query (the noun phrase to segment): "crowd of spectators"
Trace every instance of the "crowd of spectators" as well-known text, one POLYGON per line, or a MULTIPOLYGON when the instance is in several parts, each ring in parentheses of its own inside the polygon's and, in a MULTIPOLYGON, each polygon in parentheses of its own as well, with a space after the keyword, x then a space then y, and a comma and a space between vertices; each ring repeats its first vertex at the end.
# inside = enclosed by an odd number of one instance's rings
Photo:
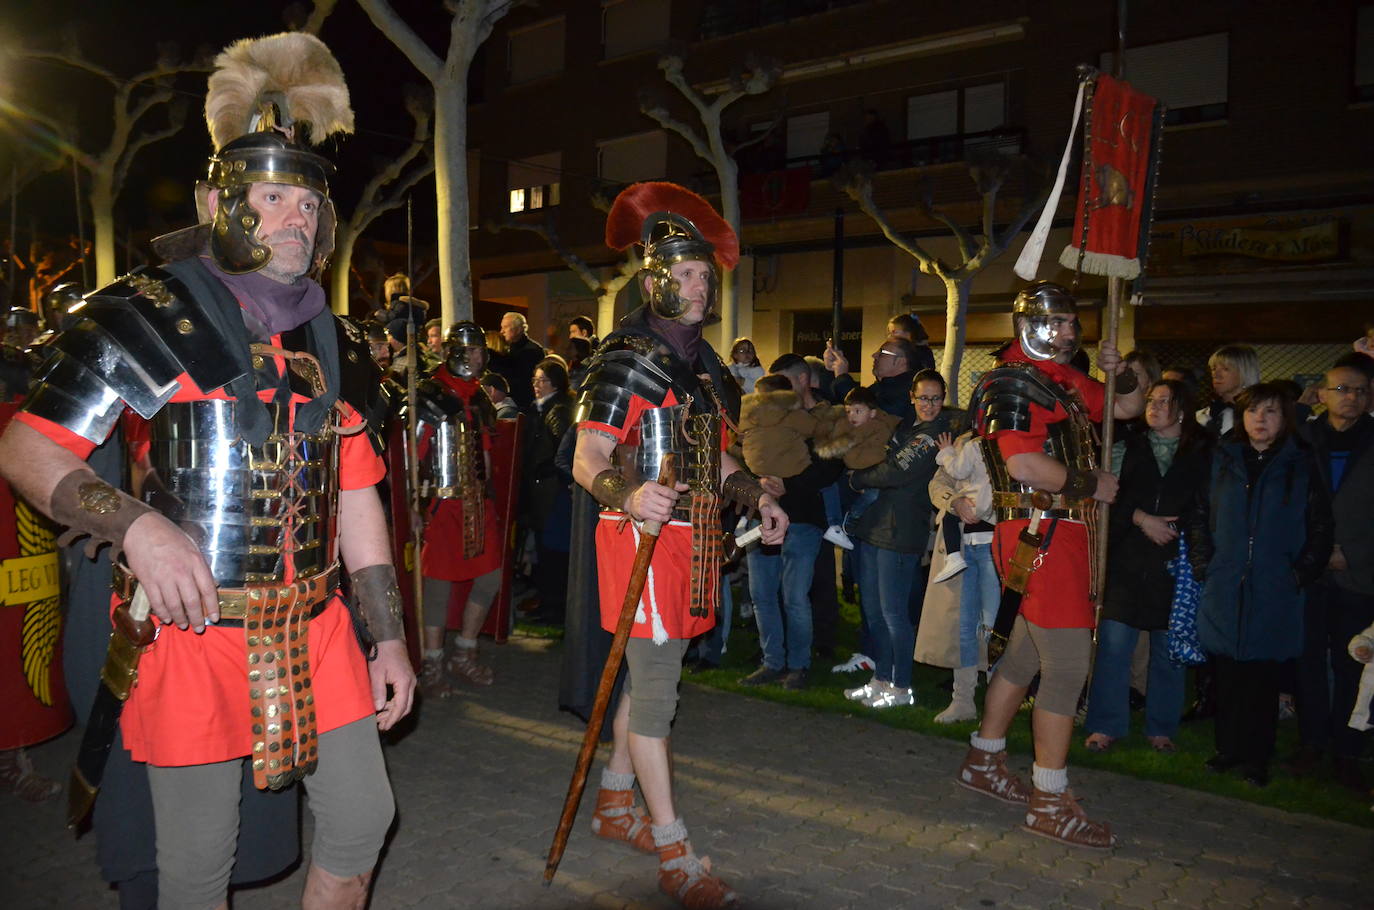
MULTIPOLYGON (((1118 425, 1111 466, 1121 485, 1107 525, 1108 559, 1094 673, 1082 697, 1084 746, 1104 752, 1131 734, 1132 709, 1143 707, 1143 735, 1154 750, 1172 754, 1180 724, 1190 717, 1215 717, 1216 754, 1207 766, 1263 786, 1270 778, 1277 724, 1285 705, 1295 704, 1302 747, 1281 766, 1297 776, 1330 769, 1347 786, 1364 787, 1359 762, 1368 733, 1349 721, 1360 710, 1362 667, 1371 654, 1351 642, 1374 627, 1374 431, 1369 344, 1361 341, 1309 390, 1262 379, 1262 364, 1253 347, 1222 345, 1208 359, 1206 378, 1137 350, 1124 358, 1149 393, 1143 417, 1118 425), (1193 674, 1197 695, 1186 715, 1188 674, 1193 674)), ((937 723, 975 721, 979 680, 991 672, 985 639, 1000 602, 1000 582, 992 564, 993 494, 979 439, 962 410, 951 407, 920 320, 900 314, 872 355, 872 383, 862 386, 841 349, 783 354, 765 369, 750 338, 736 338, 724 360, 744 395, 734 452, 780 500, 792 522, 781 547, 753 547, 723 575, 723 621, 689 658, 699 667, 716 667, 729 644, 734 603, 758 627, 757 665, 741 683, 807 688, 814 658, 834 659, 838 554, 847 590, 860 604, 859 649, 834 671, 871 671, 871 678, 843 691, 847 699, 879 711, 928 701, 912 684, 914 661, 951 670, 952 691, 937 723)), ((555 458, 570 429, 576 390, 597 342, 589 317, 572 319, 559 355, 530 340, 523 315, 507 313, 484 385, 501 418, 526 417, 520 521, 538 621, 561 623, 567 586, 571 479, 555 458)), ((402 287, 368 331, 375 357, 404 382, 406 321, 423 326, 422 359, 442 341, 402 287)))

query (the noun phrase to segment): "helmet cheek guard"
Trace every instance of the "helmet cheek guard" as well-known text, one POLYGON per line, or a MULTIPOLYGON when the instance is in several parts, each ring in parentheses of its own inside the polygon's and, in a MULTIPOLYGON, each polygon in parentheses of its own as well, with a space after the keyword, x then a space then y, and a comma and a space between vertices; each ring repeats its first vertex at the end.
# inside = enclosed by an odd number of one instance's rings
MULTIPOLYGON (((680 281, 671 274, 671 264, 656 260, 644 270, 650 280, 649 307, 657 315, 663 318, 676 320, 688 312, 690 304, 682 298, 680 281)), ((708 321, 714 314, 719 293, 720 279, 718 268, 708 252, 708 258, 701 260, 707 262, 709 266, 703 322, 708 321)), ((687 261, 685 257, 674 261, 687 261)))
POLYGON ((445 365, 450 373, 464 379, 478 378, 485 371, 489 357, 487 349, 485 332, 475 322, 465 321, 452 325, 446 334, 444 343, 445 365), (481 355, 476 362, 471 356, 471 348, 481 348, 481 355))
POLYGON ((213 217, 210 239, 211 252, 220 267, 229 274, 244 274, 259 270, 270 262, 273 251, 271 246, 260 241, 257 234, 262 217, 252 206, 247 197, 247 184, 220 192, 213 217))

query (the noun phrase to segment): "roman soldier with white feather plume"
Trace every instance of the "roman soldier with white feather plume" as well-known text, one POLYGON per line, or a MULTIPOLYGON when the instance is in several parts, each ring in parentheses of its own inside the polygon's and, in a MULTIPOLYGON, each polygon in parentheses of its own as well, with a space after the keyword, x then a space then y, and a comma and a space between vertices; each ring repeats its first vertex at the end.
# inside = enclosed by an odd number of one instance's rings
POLYGON ((306 144, 353 128, 343 73, 327 48, 311 34, 289 33, 238 42, 217 58, 205 112, 215 149, 197 196, 201 223, 158 241, 165 265, 139 269, 84 298, 70 327, 54 341, 33 393, 0 442, 0 469, 16 490, 93 548, 109 542, 114 563, 115 625, 101 691, 75 771, 73 820, 94 800, 105 763, 98 736, 106 719, 106 751, 115 717, 132 760, 146 764, 157 834, 158 900, 161 906, 224 906, 239 828, 240 783, 245 761, 257 788, 278 790, 310 774, 316 829, 305 902, 321 906, 361 906, 394 809, 377 735, 409 712, 415 679, 405 652, 396 579, 376 485, 384 470, 365 417, 378 407, 379 380, 362 333, 331 314, 314 278, 332 250, 335 218, 326 183, 335 168, 306 144), (84 459, 118 428, 126 435, 129 485, 119 490, 92 472, 84 459), (351 609, 340 594, 341 557, 350 573, 351 609))

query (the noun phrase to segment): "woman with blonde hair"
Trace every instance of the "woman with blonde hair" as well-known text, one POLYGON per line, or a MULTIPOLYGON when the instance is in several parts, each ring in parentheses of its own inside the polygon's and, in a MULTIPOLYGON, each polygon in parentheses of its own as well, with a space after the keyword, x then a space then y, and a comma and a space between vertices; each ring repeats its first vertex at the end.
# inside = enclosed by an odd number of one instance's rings
POLYGON ((1215 398, 1210 404, 1197 412, 1196 417, 1198 424, 1207 428, 1216 439, 1228 434, 1235 424, 1234 402, 1237 395, 1246 388, 1258 384, 1261 380, 1259 358, 1254 348, 1240 344, 1227 344, 1212 353, 1208 360, 1208 369, 1215 398))

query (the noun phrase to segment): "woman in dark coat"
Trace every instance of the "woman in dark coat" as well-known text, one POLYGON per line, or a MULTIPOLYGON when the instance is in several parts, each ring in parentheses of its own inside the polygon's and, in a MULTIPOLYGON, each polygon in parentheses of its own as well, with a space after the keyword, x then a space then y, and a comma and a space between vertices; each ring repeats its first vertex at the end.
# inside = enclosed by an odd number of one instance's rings
POLYGON ((844 692, 847 698, 877 709, 915 704, 911 688, 915 630, 909 607, 910 597, 930 535, 930 521, 933 509, 929 496, 929 483, 936 470, 937 437, 951 430, 949 415, 940 413, 946 392, 944 379, 935 370, 922 370, 913 378, 910 395, 916 414, 903 419, 888 442, 885 462, 852 473, 851 484, 856 490, 877 488, 879 496, 859 518, 852 536, 857 538, 862 609, 871 640, 870 655, 876 664, 873 680, 862 686, 844 692))
POLYGON ((1195 421, 1193 396, 1181 382, 1161 379, 1149 388, 1144 417, 1145 429, 1118 443, 1112 463, 1119 466, 1119 491, 1110 515, 1106 592, 1085 724, 1087 749, 1103 752, 1130 731, 1129 693, 1133 653, 1142 631, 1148 634, 1150 650, 1146 709, 1145 736, 1157 751, 1172 752, 1184 700, 1185 668, 1169 660, 1166 634, 1175 580, 1165 567, 1178 554, 1178 523, 1208 481, 1210 437, 1195 421))
POLYGON ((532 407, 535 412, 526 446, 525 469, 527 526, 537 534, 539 569, 535 574, 540 606, 534 620, 559 624, 563 621, 566 603, 571 516, 570 477, 556 467, 555 458, 564 435, 570 426, 574 400, 569 387, 569 374, 561 359, 549 357, 539 362, 533 372, 532 384, 535 400, 532 407))
POLYGON ((1264 787, 1275 742, 1281 666, 1299 656, 1303 641, 1304 588, 1323 574, 1334 540, 1330 498, 1310 451, 1301 445, 1295 433, 1295 408, 1286 391, 1278 384, 1262 383, 1249 387, 1236 397, 1237 434, 1215 450, 1206 497, 1201 497, 1188 525, 1194 574, 1203 585, 1198 616, 1200 643, 1215 658, 1217 691, 1216 754, 1206 765, 1216 772, 1239 767, 1248 783, 1264 787))

